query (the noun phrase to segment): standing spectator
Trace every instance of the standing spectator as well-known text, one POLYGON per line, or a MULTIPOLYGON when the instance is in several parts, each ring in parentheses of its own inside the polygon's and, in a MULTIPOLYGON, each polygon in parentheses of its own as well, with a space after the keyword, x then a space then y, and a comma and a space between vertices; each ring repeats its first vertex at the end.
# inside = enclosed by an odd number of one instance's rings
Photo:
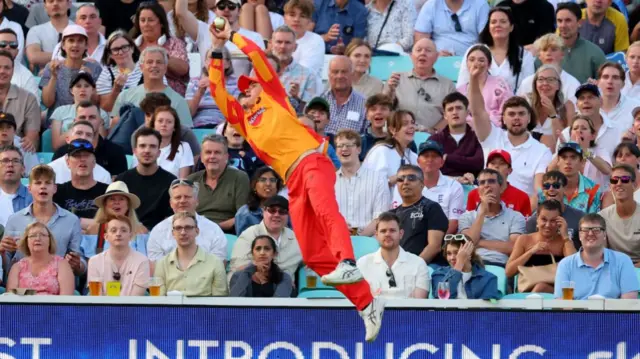
MULTIPOLYGON (((56 184, 61 184, 70 181, 72 178, 72 173, 69 164, 68 158, 72 152, 81 151, 83 150, 90 151, 94 156, 95 161, 95 150, 90 140, 91 139, 84 138, 90 136, 93 134, 92 130, 88 130, 88 123, 81 123, 81 125, 74 127, 69 137, 66 154, 49 163, 49 166, 53 169, 56 174, 56 184)), ((92 169, 92 175, 96 181, 106 184, 111 184, 111 175, 101 166, 96 164, 92 169)))
POLYGON ((625 72, 623 68, 619 63, 613 62, 606 62, 600 66, 598 73, 598 86, 602 96, 602 103, 601 110, 608 118, 611 124, 622 132, 622 131, 630 129, 633 125, 634 118, 632 113, 635 108, 640 106, 639 100, 625 96, 621 91, 625 83, 625 72))
POLYGON ((102 23, 105 28, 105 34, 110 34, 119 29, 123 29, 125 32, 131 30, 134 26, 134 20, 136 12, 139 6, 145 0, 95 0, 96 7, 99 9, 102 16, 102 23))
MULTIPOLYGON (((625 96, 636 99, 640 96, 640 84, 637 82, 640 78, 640 42, 635 40, 629 47, 625 55, 625 61, 628 67, 628 69, 625 75, 624 86, 621 92, 625 96)), ((2 38, 0 34, 0 41, 2 38)))
POLYGON ((329 89, 322 96, 330 105, 330 122, 327 128, 326 132, 333 135, 342 129, 352 129, 363 134, 365 127, 365 98, 352 87, 353 71, 353 65, 348 57, 344 56, 336 56, 329 62, 329 89))
POLYGON ((172 232, 177 245, 169 254, 156 263, 154 276, 162 279, 161 296, 173 291, 179 291, 185 296, 228 296, 228 288, 223 261, 211 254, 206 253, 196 242, 196 237, 200 231, 195 214, 186 212, 179 212, 172 218, 172 232))
POLYGON ((163 169, 158 165, 157 161, 160 155, 160 151, 161 135, 155 130, 148 128, 143 128, 136 131, 135 138, 134 154, 137 159, 137 166, 117 176, 116 181, 121 181, 125 183, 132 194, 136 194, 141 201, 141 206, 136 210, 142 224, 147 228, 152 228, 171 214, 168 191, 170 184, 176 177, 163 169))
MULTIPOLYGON (((74 23, 69 20, 69 10, 70 2, 66 0, 44 0, 44 5, 47 13, 51 21, 31 27, 26 38, 26 53, 28 61, 31 66, 45 67, 52 59, 52 54, 56 45, 60 40, 59 36, 69 25, 74 23)), ((83 50, 80 55, 84 54, 83 50)))
MULTIPOLYGON (((102 25, 102 21, 100 17, 100 13, 93 3, 86 3, 80 5, 77 9, 75 20, 78 25, 85 29, 87 36, 87 50, 85 54, 85 59, 100 62, 105 51, 106 41, 104 35, 99 31, 102 25)), ((57 60, 64 61, 64 57, 61 52, 61 43, 58 43, 52 53, 52 58, 57 60)))
POLYGON ((371 64, 371 59, 373 52, 369 44, 362 39, 353 39, 347 46, 345 50, 345 56, 349 57, 353 65, 353 85, 354 89, 364 95, 367 99, 374 95, 381 94, 384 89, 384 85, 382 81, 369 75, 371 64))
POLYGON ((239 208, 235 215, 235 234, 239 235, 248 228, 259 223, 263 220, 263 209, 265 201, 281 192, 284 188, 284 184, 282 180, 272 168, 267 166, 264 166, 257 169, 253 175, 250 182, 250 191, 248 195, 248 199, 246 204, 239 208))
POLYGON ((623 253, 606 248, 607 242, 607 232, 608 226, 605 219, 597 214, 587 214, 580 221, 580 240, 582 244, 582 249, 573 255, 566 258, 559 263, 556 273, 554 294, 556 298, 562 298, 563 282, 570 281, 575 282, 574 293, 574 300, 584 300, 593 295, 597 295, 612 299, 637 299, 640 288, 633 263, 629 257, 623 253))
POLYGON ((337 55, 344 55, 345 47, 353 38, 365 39, 367 33, 367 20, 368 10, 361 2, 353 0, 314 0, 315 10, 312 17, 313 31, 322 36, 325 43, 325 52, 337 55))
MULTIPOLYGON (((553 200, 560 203, 560 214, 567 224, 568 235, 573 241, 575 248, 581 248, 578 232, 580 220, 586 213, 566 204, 566 195, 565 191, 567 183, 567 177, 559 171, 553 170, 544 174, 543 178, 542 195, 540 198, 544 198, 545 201, 553 200)), ((535 212, 527 219, 526 226, 526 233, 533 233, 537 231, 537 212, 535 212)))
MULTIPOLYGON (((508 7, 495 7, 489 12, 488 21, 479 36, 479 42, 488 46, 491 51, 492 59, 489 70, 492 75, 501 77, 506 80, 513 93, 518 93, 520 85, 524 78, 534 73, 534 56, 528 51, 519 45, 520 32, 515 23, 512 13, 508 7)), ((462 62, 458 78, 457 85, 460 86, 469 82, 469 74, 471 70, 467 66, 466 62, 462 62)))
POLYGON ((16 62, 19 50, 18 35, 11 28, 0 29, 0 49, 9 52, 14 60, 13 75, 11 79, 11 84, 15 85, 35 95, 39 104, 40 100, 38 84, 32 72, 22 64, 19 60, 16 62))
POLYGON ((387 47, 392 46, 402 52, 409 52, 413 44, 414 36, 414 25, 416 21, 417 14, 413 1, 407 0, 394 1, 392 0, 374 0, 365 5, 369 11, 367 19, 367 41, 371 48, 375 49, 381 46, 387 47))
POLYGON ((376 219, 379 215, 390 209, 390 198, 387 177, 379 172, 362 166, 359 160, 361 148, 360 136, 354 130, 340 130, 336 136, 335 140, 338 157, 341 166, 337 173, 335 187, 336 197, 340 211, 353 233, 363 236, 370 236, 375 233, 376 219))
POLYGON ((368 254, 358 259, 357 266, 371 287, 373 292, 383 297, 397 297, 396 291, 403 291, 402 297, 427 299, 430 285, 429 272, 425 261, 419 256, 404 250, 400 245, 404 233, 400 225, 400 219, 392 212, 382 212, 375 221, 375 235, 380 247, 376 252, 368 254))
MULTIPOLYGON (((224 234, 218 225, 204 217, 196 213, 195 215, 198 225, 201 230, 196 237, 196 244, 207 253, 215 255, 222 261, 226 261, 227 253, 227 240, 224 234)), ((155 262, 167 255, 176 247, 176 243, 172 235, 172 226, 173 216, 169 216, 158 224, 151 230, 147 244, 147 254, 150 260, 155 262)), ((168 191, 170 198, 169 203, 173 211, 174 215, 180 212, 194 213, 198 205, 198 199, 199 187, 191 181, 180 179, 176 179, 171 184, 168 191)))
POLYGON ((565 47, 562 68, 576 78, 580 83, 584 83, 591 79, 597 78, 597 71, 601 64, 606 61, 604 52, 595 44, 580 36, 580 21, 582 17, 582 11, 579 5, 573 2, 563 2, 558 5, 556 12, 556 21, 558 29, 558 33, 564 41, 565 47))
POLYGON ((623 14, 611 6, 611 0, 602 1, 598 0, 585 0, 586 8, 582 10, 582 17, 583 21, 580 26, 579 32, 581 37, 595 44, 606 54, 621 51, 626 51, 629 46, 629 31, 627 22, 623 14))
POLYGON ((406 251, 419 256, 428 264, 447 265, 441 253, 442 241, 448 227, 448 220, 442 209, 437 203, 426 198, 422 194, 424 179, 422 170, 418 167, 411 165, 402 165, 398 171, 397 180, 402 200, 402 204, 391 211, 397 215, 400 220, 400 227, 403 233, 400 245, 406 251))
POLYGON ((311 19, 314 12, 314 3, 310 0, 288 0, 284 7, 284 16, 285 24, 291 28, 296 34, 296 39, 297 47, 293 54, 294 60, 303 66, 311 70, 321 79, 324 63, 324 38, 312 31, 308 30, 312 24, 311 19))
POLYGON ((421 9, 415 23, 415 43, 426 37, 434 40, 438 53, 442 56, 462 56, 470 46, 474 44, 489 18, 489 6, 487 2, 478 0, 439 0, 435 1, 428 1, 421 9))
POLYGON ((433 41, 429 39, 422 39, 415 42, 411 55, 414 70, 391 77, 386 86, 390 88, 388 93, 398 102, 398 109, 410 111, 417 115, 416 121, 421 131, 432 131, 442 129, 446 124, 442 119, 442 101, 446 95, 455 91, 454 85, 449 79, 437 74, 433 67, 438 57, 436 47, 433 41))
POLYGON ((39 164, 39 160, 35 152, 29 152, 23 149, 23 144, 19 136, 15 136, 17 127, 14 116, 9 113, 0 112, 0 146, 15 146, 21 153, 22 160, 21 165, 23 166, 17 174, 20 177, 28 175, 33 167, 39 164))
POLYGON ((203 139, 201 156, 205 169, 190 175, 188 179, 199 184, 200 189, 198 200, 197 213, 216 223, 227 233, 234 233, 235 215, 240 208, 246 204, 249 191, 249 179, 245 173, 228 165, 229 155, 227 141, 222 135, 208 135, 203 139))
POLYGON ((371 148, 375 146, 378 142, 383 141, 387 136, 386 123, 391 113, 393 106, 392 98, 382 94, 377 94, 367 98, 365 105, 366 113, 366 117, 368 124, 364 134, 361 137, 361 152, 359 157, 360 161, 363 161, 371 148))
POLYGON ((6 226, 8 219, 12 214, 21 210, 31 204, 33 199, 26 186, 21 183, 22 174, 24 170, 23 157, 21 151, 16 147, 12 145, 0 146, 0 225, 6 226))
POLYGON ((498 5, 510 8, 513 14, 514 23, 518 30, 520 35, 518 38, 520 46, 525 46, 532 45, 534 41, 544 35, 555 31, 555 19, 554 6, 546 0, 504 0, 498 5))
POLYGON ((485 264, 504 267, 513 249, 513 244, 519 235, 525 233, 525 220, 522 214, 507 207, 499 198, 500 190, 504 180, 500 173, 491 169, 485 169, 480 172, 478 179, 480 198, 480 203, 476 210, 468 211, 459 218, 459 231, 471 238, 485 264))
POLYGON ((431 136, 429 139, 440 144, 443 148, 445 156, 443 166, 441 170, 443 175, 457 177, 462 176, 466 173, 472 173, 475 177, 483 167, 484 161, 483 150, 474 131, 466 121, 469 111, 468 112, 469 101, 464 95, 458 92, 449 93, 443 100, 442 105, 444 111, 443 115, 447 125, 444 129, 431 136))

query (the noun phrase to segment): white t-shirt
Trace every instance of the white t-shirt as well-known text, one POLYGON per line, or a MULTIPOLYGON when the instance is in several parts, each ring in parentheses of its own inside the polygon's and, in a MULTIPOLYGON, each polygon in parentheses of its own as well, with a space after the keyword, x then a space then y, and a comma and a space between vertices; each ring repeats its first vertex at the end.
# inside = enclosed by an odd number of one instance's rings
POLYGON ((283 16, 277 13, 273 12, 269 12, 272 28, 274 31, 279 27, 283 25, 285 25, 284 18, 283 16))
POLYGON ((321 36, 313 32, 307 31, 303 37, 296 40, 297 48, 293 54, 293 57, 296 62, 314 72, 322 79, 322 71, 324 67, 325 45, 324 41, 321 36))
MULTIPOLYGON (((439 204, 449 220, 458 220, 461 215, 465 212, 465 201, 464 190, 461 184, 450 177, 440 174, 437 184, 431 188, 424 187, 422 193, 423 196, 439 204)), ((394 186, 392 201, 392 208, 396 208, 403 203, 397 186, 394 186)))
MULTIPOLYGON (((234 44, 230 41, 226 42, 225 46, 230 53, 232 59, 232 63, 234 70, 234 74, 239 77, 242 74, 249 74, 251 71, 251 64, 244 53, 234 44)), ((241 28, 236 32, 256 43, 259 48, 265 51, 265 46, 264 41, 262 37, 259 33, 242 28, 241 28)))
POLYGON ((402 164, 403 160, 407 164, 417 165, 417 159, 418 157, 416 153, 407 148, 403 157, 402 158, 395 148, 391 148, 386 145, 375 145, 370 151, 363 162, 363 167, 372 169, 382 173, 388 178, 397 174, 398 170, 402 164))
POLYGON ((40 102, 40 96, 38 84, 33 74, 23 65, 16 60, 15 62, 14 71, 11 81, 11 84, 15 85, 21 88, 34 94, 39 104, 40 102))
MULTIPOLYGON (((575 105, 576 102, 575 93, 577 89, 580 85, 580 83, 575 77, 563 70, 560 75, 560 79, 562 83, 562 91, 564 99, 572 101, 575 105)), ((526 98, 527 94, 533 91, 533 81, 534 75, 531 75, 522 80, 520 87, 519 86, 517 95, 526 98)))
POLYGON ((613 126, 622 133, 622 132, 632 128, 634 119, 632 115, 632 112, 635 108, 640 106, 639 99, 633 98, 623 95, 621 95, 618 103, 611 111, 607 112, 601 111, 606 114, 612 126, 613 126))
POLYGON ((8 220, 10 215, 14 214, 13 204, 13 200, 18 194, 10 194, 6 193, 0 189, 0 223, 2 226, 6 226, 8 220))
MULTIPOLYGON (((32 27, 29 31, 27 35, 26 42, 27 47, 33 44, 39 44, 43 52, 49 52, 53 53, 55 48, 58 43, 59 37, 59 33, 50 21, 43 24, 32 27)), ((73 22, 69 20, 69 24, 73 24, 73 22)))
MULTIPOLYGON (((97 63, 101 63, 102 59, 105 49, 106 45, 107 45, 105 37, 100 33, 98 33, 99 37, 99 44, 95 49, 93 53, 88 54, 88 56, 84 59, 94 59, 97 63)), ((63 62, 65 58, 62 55, 60 50, 61 46, 61 43, 57 43, 53 51, 53 55, 52 57, 63 62)))
POLYGON ((23 56, 25 49, 25 37, 22 28, 18 23, 11 21, 4 17, 0 23, 0 29, 4 29, 8 28, 12 30, 16 33, 17 37, 18 45, 18 49, 19 51, 15 59, 15 63, 22 63, 23 56))
POLYGON ((488 154, 492 151, 498 149, 506 150, 511 155, 513 172, 509 177, 509 183, 515 187, 529 194, 534 193, 534 179, 536 174, 544 174, 548 165, 552 159, 552 154, 548 147, 536 140, 530 134, 527 141, 522 144, 517 146, 513 146, 508 137, 507 131, 497 127, 493 123, 489 135, 485 140, 480 142, 484 153, 485 165, 487 160, 488 154))
MULTIPOLYGON (((187 47, 187 52, 194 53, 200 53, 202 64, 208 64, 206 53, 212 47, 209 32, 209 26, 216 17, 215 13, 209 10, 209 22, 208 24, 198 19, 198 30, 197 39, 192 39, 186 32, 183 39, 186 43, 187 47)), ((170 33, 172 36, 176 36, 176 30, 173 18, 173 10, 167 13, 170 33)))
MULTIPOLYGON (((59 184, 71 181, 71 172, 66 162, 67 155, 59 158, 48 164, 54 171, 56 175, 56 184, 59 184)), ((96 181, 107 184, 111 184, 112 181, 110 173, 101 166, 96 164, 93 171, 93 176, 96 181)))
MULTIPOLYGON (((157 161, 158 165, 165 170, 173 174, 177 177, 179 177, 179 170, 185 167, 192 167, 194 164, 192 151, 188 143, 183 141, 180 145, 173 160, 169 160, 168 158, 171 151, 171 145, 168 145, 160 149, 160 155, 157 161)), ((138 162, 137 157, 134 156, 132 168, 133 167, 137 166, 138 162)))
POLYGON ((405 291, 405 284, 408 280, 413 282, 414 288, 418 288, 429 292, 430 284, 430 277, 426 262, 423 259, 416 255, 405 251, 401 248, 399 248, 400 253, 390 269, 383 259, 381 253, 381 249, 360 258, 357 262, 357 266, 366 280, 370 285, 373 292, 382 291, 382 297, 391 289, 389 285, 389 278, 386 274, 388 269, 392 271, 396 280, 396 290, 401 291, 405 291))

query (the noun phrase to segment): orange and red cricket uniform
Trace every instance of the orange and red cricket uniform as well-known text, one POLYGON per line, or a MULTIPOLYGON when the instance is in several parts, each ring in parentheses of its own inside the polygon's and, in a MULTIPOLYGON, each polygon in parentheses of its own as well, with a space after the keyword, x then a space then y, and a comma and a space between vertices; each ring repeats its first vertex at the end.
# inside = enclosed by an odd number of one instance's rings
MULTIPOLYGON (((258 157, 277 172, 286 181, 289 189, 290 213, 292 222, 305 264, 321 276, 332 272, 341 260, 354 258, 349 229, 338 208, 334 187, 336 179, 334 166, 324 154, 327 146, 323 138, 299 122, 296 114, 288 99, 287 93, 263 52, 256 44, 236 32, 232 32, 230 40, 249 57, 262 91, 255 105, 246 112, 237 100, 226 91, 222 53, 213 52, 209 68, 210 91, 220 110, 227 120, 248 142, 258 157), (287 177, 287 173, 293 164, 306 152, 320 149, 324 150, 307 155, 287 177)), ((364 280, 355 284, 336 287, 362 311, 373 299, 368 283, 364 280)))

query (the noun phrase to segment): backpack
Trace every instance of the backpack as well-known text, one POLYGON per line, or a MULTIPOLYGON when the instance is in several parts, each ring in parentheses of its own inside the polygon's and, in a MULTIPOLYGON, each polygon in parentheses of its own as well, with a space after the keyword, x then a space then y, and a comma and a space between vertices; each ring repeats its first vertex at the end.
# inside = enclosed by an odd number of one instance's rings
POLYGON ((116 125, 111 131, 108 137, 110 141, 120 146, 125 152, 125 154, 131 155, 132 151, 131 138, 133 134, 138 128, 144 124, 145 117, 143 111, 138 107, 130 103, 126 103, 119 109, 119 117, 120 119, 116 125))

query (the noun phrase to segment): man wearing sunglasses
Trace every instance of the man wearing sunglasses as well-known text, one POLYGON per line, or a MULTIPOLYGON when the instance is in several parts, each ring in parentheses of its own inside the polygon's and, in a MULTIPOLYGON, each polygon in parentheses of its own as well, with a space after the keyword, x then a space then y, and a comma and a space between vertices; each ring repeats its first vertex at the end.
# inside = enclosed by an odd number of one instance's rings
POLYGON ((604 209, 599 213, 607 222, 606 234, 607 234, 609 248, 626 254, 633 260, 635 267, 640 267, 640 207, 633 197, 635 189, 636 173, 630 166, 624 164, 620 164, 613 167, 610 179, 610 188, 615 200, 615 204, 604 209))
POLYGON ((39 105, 40 101, 38 84, 32 72, 27 69, 20 61, 15 61, 19 52, 19 46, 17 34, 11 28, 6 28, 4 29, 0 29, 0 49, 9 52, 14 60, 14 71, 11 80, 11 84, 15 85, 35 95, 39 105))
MULTIPOLYGON (((83 149, 91 152, 94 156, 95 161, 95 148, 94 148, 90 138, 86 138, 90 135, 93 135, 93 127, 86 121, 81 121, 74 124, 70 131, 68 143, 66 147, 67 153, 48 164, 56 172, 56 184, 60 184, 71 181, 72 175, 68 162, 69 152, 72 149, 83 149)), ((102 166, 95 164, 92 171, 94 180, 106 184, 110 184, 112 180, 111 175, 102 166)))

